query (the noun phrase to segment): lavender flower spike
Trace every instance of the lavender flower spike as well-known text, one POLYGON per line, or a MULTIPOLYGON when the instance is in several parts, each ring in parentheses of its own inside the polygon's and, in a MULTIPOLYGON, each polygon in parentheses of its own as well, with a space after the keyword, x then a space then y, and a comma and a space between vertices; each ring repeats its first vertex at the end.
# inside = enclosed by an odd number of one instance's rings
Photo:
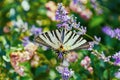
POLYGON ((102 31, 106 34, 112 38, 115 37, 115 33, 114 32, 110 27, 106 26, 102 28, 102 31))
POLYGON ((42 28, 38 28, 33 25, 31 29, 32 30, 30 30, 33 35, 38 35, 42 32, 42 28))
POLYGON ((101 39, 100 37, 94 36, 94 41, 89 42, 90 48, 89 46, 88 50, 93 50, 94 45, 96 44, 97 45, 100 43, 101 39))
POLYGON ((24 37, 22 41, 23 46, 25 46, 29 43, 30 43, 29 37, 24 37))
POLYGON ((113 30, 109 27, 105 27, 101 30, 112 38, 116 38, 116 39, 120 40, 120 28, 113 29, 113 30))
POLYGON ((116 78, 120 79, 120 70, 114 74, 116 78))
POLYGON ((62 63, 61 62, 60 66, 58 66, 57 65, 56 70, 61 74, 62 80, 69 80, 69 79, 74 73, 75 72, 70 69, 70 71, 68 67, 69 67, 69 63, 65 58, 62 63))
POLYGON ((120 39, 120 29, 118 28, 114 30, 115 34, 115 36, 119 41, 120 39))
POLYGON ((62 5, 62 3, 59 3, 58 6, 58 8, 56 12, 56 20, 60 20, 62 22, 66 22, 69 18, 67 14, 67 12, 62 5))
POLYGON ((101 40, 101 37, 94 36, 95 41, 94 42, 95 44, 99 44, 101 40))
POLYGON ((80 30, 81 28, 81 34, 86 34, 87 29, 86 28, 86 27, 81 26, 80 30))
POLYGON ((101 59, 105 61, 103 62, 107 62, 110 61, 111 56, 106 57, 103 51, 100 58, 101 59))
POLYGON ((77 4, 78 0, 73 0, 73 3, 76 4, 77 4))
POLYGON ((57 71, 61 74, 62 78, 62 80, 69 80, 69 79, 74 73, 75 72, 70 69, 69 71, 68 67, 61 66, 57 66, 59 67, 56 67, 57 71))
POLYGON ((70 70, 66 67, 62 70, 64 71, 60 74, 62 74, 62 79, 65 80, 70 80, 68 79, 72 76, 73 72, 74 71, 70 70))
POLYGON ((118 52, 112 56, 113 60, 114 58, 115 60, 114 64, 116 65, 120 65, 120 51, 118 52))
POLYGON ((60 3, 59 5, 58 3, 58 8, 56 12, 56 20, 59 20, 61 22, 57 25, 59 29, 60 28, 62 27, 68 30, 72 30, 70 29, 75 28, 79 30, 78 34, 82 35, 81 34, 83 35, 86 34, 86 30, 87 32, 86 27, 80 26, 80 22, 77 23, 76 19, 78 19, 72 15, 73 16, 69 16, 68 17, 67 12, 63 6, 62 7, 62 3, 60 3))
POLYGON ((59 3, 58 6, 58 8, 56 12, 56 20, 57 20, 61 22, 57 25, 59 29, 60 28, 63 27, 67 29, 71 29, 68 27, 70 27, 68 23, 68 22, 70 19, 70 18, 67 14, 67 12, 63 6, 62 7, 62 3, 59 3))

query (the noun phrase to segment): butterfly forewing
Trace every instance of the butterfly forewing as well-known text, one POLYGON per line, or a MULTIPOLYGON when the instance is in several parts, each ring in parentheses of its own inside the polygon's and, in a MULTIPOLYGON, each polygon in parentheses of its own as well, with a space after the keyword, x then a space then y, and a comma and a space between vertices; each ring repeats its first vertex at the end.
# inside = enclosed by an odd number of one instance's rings
POLYGON ((64 39, 63 44, 67 42, 69 42, 67 41, 71 38, 72 32, 70 31, 66 31, 65 29, 65 35, 64 39))
POLYGON ((50 45, 49 45, 43 40, 38 36, 36 36, 34 40, 35 40, 35 42, 39 43, 45 46, 50 47, 50 45))
POLYGON ((57 30, 54 31, 46 32, 39 35, 35 38, 35 41, 46 46, 50 47, 54 49, 58 49, 61 43, 60 41, 60 37, 58 36, 60 36, 60 32, 57 30))
POLYGON ((55 38, 56 37, 59 42, 61 42, 61 30, 55 30, 53 31, 54 33, 55 38))

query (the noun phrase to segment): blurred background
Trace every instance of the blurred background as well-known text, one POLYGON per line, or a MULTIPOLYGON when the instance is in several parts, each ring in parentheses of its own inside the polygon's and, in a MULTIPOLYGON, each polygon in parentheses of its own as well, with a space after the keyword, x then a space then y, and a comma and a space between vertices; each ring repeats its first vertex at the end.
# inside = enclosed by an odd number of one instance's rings
MULTIPOLYGON (((64 6, 67 11, 68 11, 68 15, 73 15, 77 18, 77 22, 80 22, 80 24, 87 27, 87 32, 90 36, 94 36, 95 35, 101 37, 101 42, 104 46, 95 46, 95 49, 99 51, 100 52, 104 51, 105 55, 107 56, 112 55, 120 50, 120 42, 117 38, 112 38, 104 33, 102 30, 105 26, 107 26, 113 29, 120 28, 120 0, 50 0, 0 0, 0 80, 60 80, 61 77, 59 73, 57 72, 56 67, 59 63, 55 54, 55 52, 48 48, 42 46, 37 48, 37 49, 34 56, 28 60, 20 61, 18 62, 22 62, 20 65, 24 66, 25 70, 25 76, 21 76, 17 73, 15 72, 19 72, 14 63, 15 63, 13 59, 13 54, 21 56, 25 56, 29 57, 31 55, 26 55, 25 50, 26 50, 25 45, 33 41, 34 36, 40 33, 51 30, 57 29, 57 25, 58 21, 55 20, 55 13, 57 9, 57 4, 62 2, 64 6), (20 54, 24 54, 24 55, 20 55, 20 54), (15 52, 17 53, 12 53, 15 52)), ((119 80, 115 77, 114 73, 118 70, 118 67, 113 66, 100 60, 95 56, 90 53, 89 51, 81 50, 73 53, 77 54, 77 59, 73 64, 72 62, 70 66, 75 72, 74 76, 69 80, 119 80), (91 60, 91 65, 93 69, 92 73, 80 65, 81 61, 85 56, 89 56, 91 60)), ((32 46, 34 48, 35 46, 36 45, 32 46)), ((88 38, 88 40, 92 40, 90 39, 88 38)), ((30 45, 29 48, 31 47, 30 45)))

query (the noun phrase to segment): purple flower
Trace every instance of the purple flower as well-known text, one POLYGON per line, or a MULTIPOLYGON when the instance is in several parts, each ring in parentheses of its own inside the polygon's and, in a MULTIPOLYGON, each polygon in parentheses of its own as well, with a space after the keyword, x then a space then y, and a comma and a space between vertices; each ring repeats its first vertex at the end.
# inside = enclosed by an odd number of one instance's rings
POLYGON ((97 14, 102 14, 103 12, 103 11, 97 1, 98 0, 90 0, 91 4, 92 8, 93 7, 97 14))
POLYGON ((118 28, 114 30, 115 34, 115 36, 119 41, 120 39, 120 29, 118 28))
POLYGON ((59 52, 58 55, 58 59, 63 59, 63 53, 59 52))
POLYGON ((65 80, 69 80, 70 74, 70 72, 68 68, 66 67, 64 68, 63 69, 63 70, 61 74, 62 74, 62 79, 65 80))
POLYGON ((115 77, 119 79, 120 79, 120 71, 119 71, 115 73, 115 77))
POLYGON ((57 24, 58 28, 64 27, 66 29, 70 28, 69 27, 69 25, 65 22, 63 23, 61 23, 57 24))
POLYGON ((56 20, 59 20, 63 22, 67 21, 69 19, 69 15, 68 17, 67 12, 62 5, 62 3, 59 3, 58 6, 58 8, 56 12, 56 20))
POLYGON ((79 28, 81 30, 77 33, 80 35, 86 34, 87 30, 87 28, 82 26, 79 28))
POLYGON ((100 57, 99 58, 103 60, 105 61, 103 62, 107 62, 110 61, 111 56, 107 56, 107 58, 104 53, 105 52, 102 52, 100 57))
POLYGON ((61 64, 60 62, 60 66, 57 66, 56 69, 61 75, 62 76, 62 80, 69 80, 69 79, 74 73, 75 72, 70 69, 69 71, 68 65, 69 67, 69 63, 65 58, 61 64))
POLYGON ((56 68, 59 73, 61 74, 62 78, 62 80, 69 80, 69 79, 73 74, 74 72, 70 69, 69 71, 68 67, 60 66, 59 66, 56 68))
POLYGON ((90 46, 90 47, 87 49, 91 51, 91 49, 92 51, 95 44, 94 41, 90 41, 92 42, 88 42, 90 46))
POLYGON ((68 29, 70 27, 68 22, 70 19, 70 18, 67 14, 67 12, 63 6, 62 7, 62 3, 59 3, 58 6, 58 8, 56 12, 56 20, 59 20, 60 22, 61 23, 57 24, 58 28, 64 27, 64 28, 68 29))
POLYGON ((32 30, 30 30, 33 35, 38 35, 42 32, 42 28, 38 28, 33 25, 31 29, 32 30))
POLYGON ((101 30, 106 34, 110 36, 111 38, 115 38, 119 40, 120 40, 120 29, 118 28, 112 30, 111 28, 106 26, 107 27, 105 27, 101 30))
POLYGON ((69 16, 68 17, 67 12, 63 6, 62 7, 62 3, 60 3, 59 5, 58 3, 58 8, 56 12, 56 20, 59 20, 60 22, 61 23, 57 24, 58 28, 61 28, 62 27, 68 30, 72 30, 70 29, 74 28, 79 30, 78 34, 81 34, 79 35, 84 34, 85 34, 87 30, 86 31, 86 27, 80 26, 80 22, 77 23, 76 19, 78 19, 72 15, 73 16, 69 16))
POLYGON ((94 42, 95 44, 99 44, 101 40, 101 37, 94 36, 95 41, 94 42))
POLYGON ((116 65, 120 65, 120 51, 118 52, 112 56, 113 60, 114 58, 115 60, 114 64, 116 65))
POLYGON ((76 4, 77 4, 78 0, 73 0, 73 3, 76 4))
POLYGON ((100 43, 101 39, 100 37, 94 36, 94 40, 90 42, 89 41, 90 48, 89 46, 88 50, 93 50, 93 48, 95 44, 98 45, 100 43))
POLYGON ((113 31, 110 27, 106 26, 102 28, 102 31, 106 34, 110 36, 111 38, 115 37, 115 34, 114 29, 113 31))
POLYGON ((23 46, 25 46, 30 42, 29 37, 24 37, 23 41, 22 39, 23 46))

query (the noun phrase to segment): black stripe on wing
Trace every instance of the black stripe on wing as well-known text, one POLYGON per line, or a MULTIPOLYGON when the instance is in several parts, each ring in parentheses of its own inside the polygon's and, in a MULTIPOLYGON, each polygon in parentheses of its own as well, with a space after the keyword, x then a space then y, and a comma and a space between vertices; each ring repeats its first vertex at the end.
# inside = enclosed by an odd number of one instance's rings
POLYGON ((90 47, 89 43, 87 42, 83 44, 78 47, 75 48, 70 50, 65 50, 68 51, 72 51, 84 49, 89 49, 90 47))
POLYGON ((74 33, 70 31, 67 31, 65 35, 65 37, 66 35, 70 34, 69 38, 67 40, 65 40, 64 44, 67 43, 70 40, 70 38, 72 38, 72 36, 74 36, 74 33), (71 34, 70 33, 71 33, 71 34))
POLYGON ((54 35, 53 31, 50 31, 52 35, 53 37, 54 35))
POLYGON ((66 30, 62 29, 61 34, 61 42, 63 43, 65 35, 65 31, 66 30))
POLYGON ((61 30, 57 29, 59 30, 55 30, 43 33, 40 35, 36 37, 35 36, 35 41, 43 45, 50 47, 55 50, 57 50, 61 44, 61 30))
POLYGON ((85 39, 82 39, 84 38, 80 36, 82 35, 79 35, 74 32, 70 31, 66 31, 65 37, 64 40, 65 38, 64 42, 63 47, 64 45, 65 51, 68 51, 81 49, 88 49, 90 46, 85 39))
POLYGON ((77 34, 75 32, 73 37, 74 39, 77 34))
MULTIPOLYGON (((47 32, 45 34, 47 38, 48 38, 50 42, 54 44, 52 40, 50 39, 52 39, 47 32)), ((51 33, 50 32, 50 34, 51 34, 51 33)))
MULTIPOLYGON (((81 36, 79 36, 76 40, 72 45, 72 46, 79 42, 79 41, 81 38, 81 36)), ((73 37, 73 39, 74 39, 74 38, 73 37)))
POLYGON ((36 36, 34 40, 36 42, 48 47, 52 47, 48 44, 42 39, 38 36, 36 36))
POLYGON ((47 39, 45 35, 46 34, 41 34, 43 37, 47 39))
POLYGON ((35 42, 39 43, 45 46, 52 47, 53 49, 52 45, 49 44, 54 44, 54 42, 52 41, 53 36, 54 38, 54 33, 51 31, 49 32, 42 33, 42 34, 35 37, 35 42), (52 37, 50 37, 50 33, 52 36, 52 37))
POLYGON ((85 49, 89 49, 90 47, 89 43, 87 42, 83 44, 78 47, 74 48, 76 49, 71 49, 70 51, 78 50, 85 49))
MULTIPOLYGON (((57 40, 61 42, 61 39, 60 41, 58 34, 57 36, 56 30, 52 31, 54 32, 54 34, 57 39, 57 40)), ((58 29, 59 33, 61 32, 59 31, 58 29)))

